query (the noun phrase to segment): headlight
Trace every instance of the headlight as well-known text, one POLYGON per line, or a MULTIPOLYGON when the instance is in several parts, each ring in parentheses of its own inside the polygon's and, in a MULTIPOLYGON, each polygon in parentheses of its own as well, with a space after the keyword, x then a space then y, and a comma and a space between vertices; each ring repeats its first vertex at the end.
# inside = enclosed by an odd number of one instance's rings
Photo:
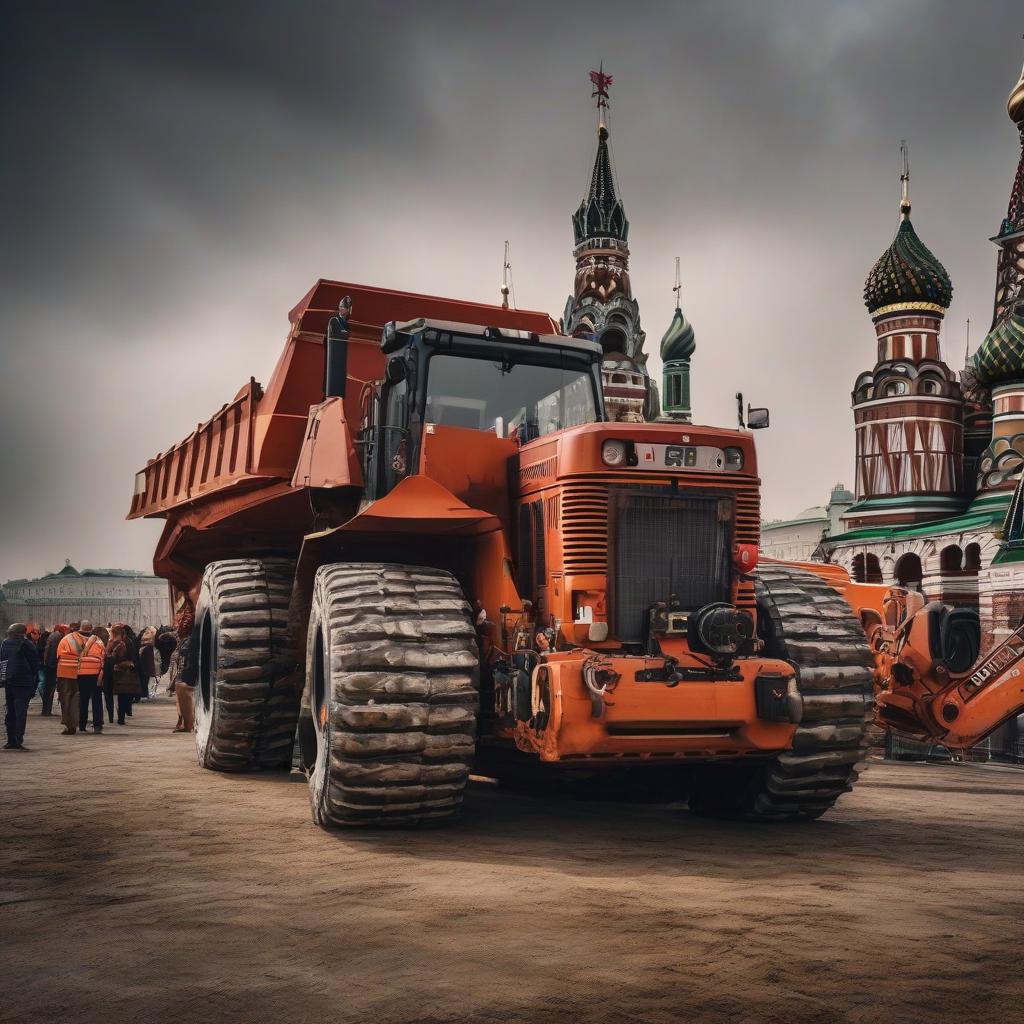
POLYGON ((602 458, 605 464, 609 466, 619 466, 625 464, 627 453, 627 448, 625 442, 617 440, 607 440, 603 443, 602 450, 602 458))
POLYGON ((736 447, 728 447, 724 449, 725 459, 725 465, 727 470, 738 471, 742 469, 744 464, 743 450, 736 447))

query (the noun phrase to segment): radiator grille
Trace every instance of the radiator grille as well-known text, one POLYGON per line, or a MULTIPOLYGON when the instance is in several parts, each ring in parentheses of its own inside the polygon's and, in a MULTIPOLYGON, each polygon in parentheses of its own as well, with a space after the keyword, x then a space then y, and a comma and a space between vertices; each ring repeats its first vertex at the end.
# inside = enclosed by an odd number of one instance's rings
POLYGON ((606 574, 608 557, 608 491, 606 485, 575 482, 569 482, 564 486, 562 497, 563 568, 566 574, 606 574))
POLYGON ((760 544, 760 495, 758 491, 738 492, 736 498, 735 529, 735 539, 737 543, 743 543, 760 544))
POLYGON ((616 492, 613 505, 614 561, 611 583, 614 632, 622 642, 638 642, 644 640, 649 607, 657 601, 667 601, 674 592, 682 609, 690 611, 713 601, 729 601, 732 496, 650 493, 631 489, 616 492))

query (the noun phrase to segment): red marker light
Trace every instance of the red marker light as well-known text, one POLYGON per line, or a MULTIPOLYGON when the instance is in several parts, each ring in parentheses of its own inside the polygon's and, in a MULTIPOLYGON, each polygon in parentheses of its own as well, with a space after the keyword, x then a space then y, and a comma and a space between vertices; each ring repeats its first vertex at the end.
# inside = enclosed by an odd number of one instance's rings
POLYGON ((758 562, 758 545, 750 543, 739 543, 734 546, 733 559, 734 566, 739 572, 747 574, 751 573, 756 569, 758 562))

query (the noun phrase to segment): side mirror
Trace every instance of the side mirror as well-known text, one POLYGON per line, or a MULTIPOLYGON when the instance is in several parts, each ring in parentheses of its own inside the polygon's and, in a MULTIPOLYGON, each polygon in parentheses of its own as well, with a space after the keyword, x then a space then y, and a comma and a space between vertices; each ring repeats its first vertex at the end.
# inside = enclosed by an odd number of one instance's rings
POLYGON ((393 385, 398 383, 406 378, 407 370, 405 360, 400 357, 392 357, 387 364, 386 371, 387 381, 393 385))
POLYGON ((763 429, 769 427, 769 420, 770 416, 768 408, 753 408, 748 405, 747 414, 747 428, 752 430, 757 429, 763 429))

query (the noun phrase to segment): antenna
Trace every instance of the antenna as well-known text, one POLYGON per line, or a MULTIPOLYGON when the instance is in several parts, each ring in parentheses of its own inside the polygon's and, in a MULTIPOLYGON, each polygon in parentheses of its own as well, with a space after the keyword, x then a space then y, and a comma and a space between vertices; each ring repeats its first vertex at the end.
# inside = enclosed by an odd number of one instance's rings
POLYGON ((966 336, 965 359, 965 366, 969 360, 970 348, 970 318, 968 317, 966 321, 966 336))
POLYGON ((905 218, 909 215, 911 207, 909 199, 909 180, 910 176, 909 167, 909 150, 905 139, 900 142, 901 151, 902 171, 900 176, 901 188, 901 201, 900 208, 902 217, 905 218))
POLYGON ((504 246, 504 258, 501 291, 502 299, 501 306, 506 310, 509 306, 509 286, 508 281, 510 268, 509 247, 509 241, 505 239, 504 246))
POLYGON ((680 257, 676 256, 675 259, 675 281, 673 289, 672 289, 675 294, 676 302, 676 309, 680 309, 681 280, 680 273, 680 257))

